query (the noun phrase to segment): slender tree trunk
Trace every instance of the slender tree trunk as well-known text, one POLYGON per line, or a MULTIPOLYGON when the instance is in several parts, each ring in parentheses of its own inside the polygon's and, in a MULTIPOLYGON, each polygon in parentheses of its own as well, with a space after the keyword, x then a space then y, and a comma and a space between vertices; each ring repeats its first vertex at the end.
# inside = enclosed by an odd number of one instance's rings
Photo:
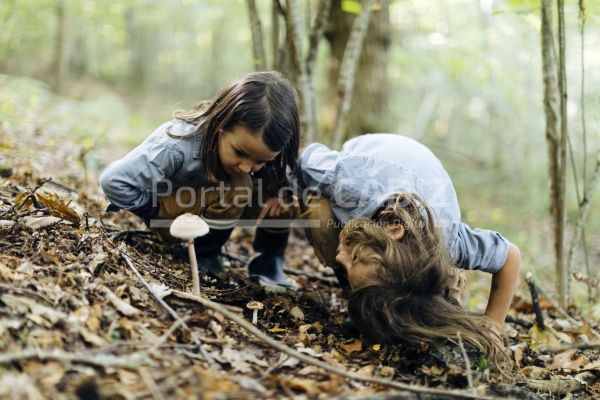
POLYGON ((564 250, 564 226, 566 211, 566 201, 565 197, 566 187, 566 157, 568 133, 567 103, 568 99, 567 92, 566 61, 565 25, 564 8, 564 0, 557 0, 558 16, 558 36, 559 48, 558 75, 560 106, 560 165, 559 177, 560 187, 560 202, 558 202, 561 227, 560 228, 560 252, 557 252, 557 258, 560 254, 562 267, 561 292, 561 304, 565 309, 568 305, 570 294, 570 286, 571 276, 568 264, 565 263, 564 250))
POLYGON ((315 96, 310 77, 306 68, 306 64, 302 49, 302 20, 300 12, 298 0, 288 0, 286 6, 286 32, 290 49, 291 65, 295 82, 299 92, 301 105, 301 121, 304 134, 304 142, 312 142, 318 134, 316 119, 315 96))
POLYGON ((67 27, 68 23, 67 12, 67 8, 65 0, 57 0, 56 5, 57 29, 55 39, 55 50, 53 64, 52 68, 53 72, 53 84, 55 91, 60 93, 63 89, 67 75, 68 63, 68 51, 67 40, 68 36, 67 27))
POLYGON ((333 132, 333 144, 334 148, 340 148, 346 136, 346 129, 348 125, 348 117, 351 105, 353 92, 357 76, 356 73, 360 55, 362 51, 365 37, 366 37, 374 0, 367 0, 363 6, 363 10, 355 20, 347 43, 338 76, 336 106, 337 112, 333 132))
POLYGON ((309 37, 309 48, 306 60, 306 67, 308 74, 312 76, 319 43, 322 36, 328 19, 330 14, 332 2, 331 0, 321 0, 316 14, 314 22, 312 25, 309 37))
MULTIPOLYGON (((353 136, 369 132, 383 132, 393 128, 390 120, 387 116, 387 106, 389 82, 387 73, 388 51, 390 40, 389 7, 389 0, 377 1, 369 22, 369 26, 356 71, 356 78, 348 119, 347 126, 342 135, 342 141, 353 136)), ((343 11, 341 7, 341 0, 333 0, 328 24, 325 30, 325 36, 330 46, 329 75, 329 82, 338 82, 340 70, 345 51, 356 16, 343 11)), ((335 107, 338 94, 338 88, 332 84, 329 90, 326 111, 327 117, 323 124, 326 131, 330 131, 334 125, 337 114, 335 107)), ((332 135, 324 140, 332 141, 332 135)))
POLYGON ((558 279, 557 286, 560 302, 563 307, 566 305, 567 285, 566 269, 564 263, 564 164, 562 156, 565 150, 560 148, 564 143, 559 123, 559 93, 557 71, 557 61, 554 55, 554 36, 552 20, 552 0, 541 0, 541 38, 544 92, 544 105, 546 120, 546 136, 548 155, 548 163, 550 183, 550 210, 552 218, 553 241, 556 273, 558 279))
POLYGON ((253 45, 253 65, 257 71, 263 70, 267 67, 263 36, 262 31, 262 27, 255 0, 247 0, 248 10, 249 14, 253 45))

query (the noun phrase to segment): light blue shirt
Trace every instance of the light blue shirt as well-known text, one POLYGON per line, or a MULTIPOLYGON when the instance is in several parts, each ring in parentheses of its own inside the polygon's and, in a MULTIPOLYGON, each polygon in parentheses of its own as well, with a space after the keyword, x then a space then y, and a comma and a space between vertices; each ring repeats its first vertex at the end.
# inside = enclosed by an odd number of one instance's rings
POLYGON ((210 186, 200 154, 200 141, 198 137, 186 138, 186 136, 192 134, 197 127, 178 119, 174 119, 161 125, 143 142, 122 158, 110 164, 103 172, 100 177, 100 183, 105 194, 111 203, 118 208, 126 210, 136 209, 147 205, 153 194, 160 195, 166 195, 182 187, 210 186))
POLYGON ((358 217, 371 218, 392 193, 412 193, 420 195, 431 209, 442 232, 450 255, 458 266, 467 269, 478 269, 492 273, 498 272, 506 262, 509 245, 508 241, 497 232, 472 228, 462 222, 457 197, 451 180, 440 161, 428 148, 414 140, 397 134, 367 134, 346 141, 341 151, 332 150, 323 144, 315 143, 308 146, 299 158, 297 174, 292 176, 298 197, 304 197, 308 191, 320 193, 331 200, 332 209, 336 217, 343 223, 358 217))

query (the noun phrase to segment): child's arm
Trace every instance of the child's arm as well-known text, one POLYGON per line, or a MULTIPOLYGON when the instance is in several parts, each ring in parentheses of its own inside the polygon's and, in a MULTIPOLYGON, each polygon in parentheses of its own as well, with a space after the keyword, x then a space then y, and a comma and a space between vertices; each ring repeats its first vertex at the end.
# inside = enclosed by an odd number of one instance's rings
POLYGON ((499 271, 493 275, 488 303, 485 313, 501 327, 502 327, 510 306, 518 281, 520 265, 520 251, 518 247, 511 243, 509 247, 507 259, 505 263, 499 271))

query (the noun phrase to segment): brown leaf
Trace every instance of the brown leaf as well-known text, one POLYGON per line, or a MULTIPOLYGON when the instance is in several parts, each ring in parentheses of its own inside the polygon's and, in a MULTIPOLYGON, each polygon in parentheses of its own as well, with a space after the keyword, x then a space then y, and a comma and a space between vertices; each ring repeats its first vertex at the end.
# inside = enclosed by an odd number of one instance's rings
POLYGON ((362 342, 358 339, 354 341, 349 343, 336 344, 336 347, 346 353, 349 354, 356 352, 358 352, 362 350, 362 342))
POLYGON ((133 316, 141 312, 136 308, 127 303, 120 298, 107 287, 103 285, 99 285, 98 288, 104 292, 108 299, 119 312, 126 316, 133 316))
POLYGON ((293 390, 304 392, 310 396, 316 396, 321 392, 318 386, 318 382, 310 379, 292 377, 290 378, 286 378, 281 381, 282 384, 293 390))
POLYGON ((589 363, 589 360, 585 357, 581 355, 575 358, 574 357, 576 350, 569 350, 555 355, 553 362, 545 368, 552 370, 556 370, 561 369, 573 371, 581 369, 585 365, 589 363))
POLYGON ((80 219, 76 211, 64 204, 57 200, 52 199, 50 195, 45 195, 38 192, 34 194, 41 204, 53 210, 52 215, 69 221, 77 225, 79 224, 80 219))

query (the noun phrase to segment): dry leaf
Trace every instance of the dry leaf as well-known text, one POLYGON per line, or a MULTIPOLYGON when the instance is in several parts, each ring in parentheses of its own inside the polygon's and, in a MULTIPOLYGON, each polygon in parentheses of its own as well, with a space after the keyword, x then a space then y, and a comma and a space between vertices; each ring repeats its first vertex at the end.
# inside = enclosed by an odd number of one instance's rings
POLYGON ((530 338, 531 342, 530 346, 532 350, 537 351, 544 347, 558 347, 560 344, 553 334, 548 329, 542 330, 535 324, 529 331, 530 338))
POLYGON ((362 349, 362 343, 359 339, 349 343, 344 343, 336 344, 336 347, 348 354, 361 351, 362 349))
POLYGON ((310 396, 317 396, 320 392, 318 386, 318 382, 310 379, 298 378, 293 377, 291 378, 286 378, 281 381, 282 384, 293 390, 304 392, 310 396))
POLYGON ((296 319, 300 320, 304 320, 305 317, 304 313, 299 307, 295 306, 290 309, 290 315, 296 319))
POLYGON ((50 195, 45 195, 38 192, 34 194, 41 204, 53 210, 52 215, 59 217, 59 218, 67 220, 77 225, 78 225, 80 219, 77 213, 71 208, 57 200, 52 199, 50 195))
POLYGON ((20 219, 29 227, 35 230, 38 229, 53 225, 62 221, 62 219, 54 216, 43 216, 39 217, 31 216, 26 216, 20 219))
POLYGON ((133 316, 141 312, 136 308, 127 303, 120 298, 107 287, 103 285, 99 285, 98 289, 102 290, 106 295, 108 299, 119 312, 126 316, 133 316))
POLYGON ((573 371, 581 369, 585 365, 589 363, 589 360, 583 356, 580 356, 573 359, 573 357, 575 354, 576 350, 569 350, 558 354, 554 356, 553 362, 545 368, 550 370, 554 370, 561 369, 573 371))

